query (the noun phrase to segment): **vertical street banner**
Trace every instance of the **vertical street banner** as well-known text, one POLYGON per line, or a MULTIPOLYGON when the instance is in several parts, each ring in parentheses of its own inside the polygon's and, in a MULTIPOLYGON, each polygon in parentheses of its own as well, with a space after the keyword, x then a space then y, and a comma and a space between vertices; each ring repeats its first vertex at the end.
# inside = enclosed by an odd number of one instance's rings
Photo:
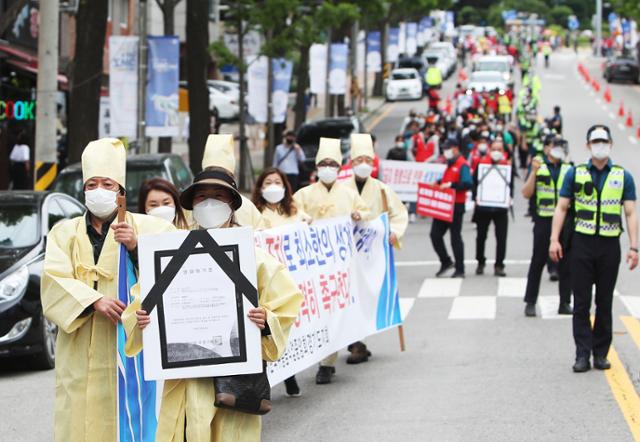
MULTIPOLYGON (((144 377, 144 362, 142 353, 132 357, 125 356, 126 333, 123 324, 119 322, 117 328, 117 367, 118 371, 117 382, 117 408, 118 442, 154 442, 155 438, 157 425, 156 408, 160 402, 162 386, 151 380, 147 381, 144 377)), ((137 283, 136 271, 125 246, 121 244, 119 257, 118 278, 118 299, 126 305, 132 303, 131 289, 137 283)))
POLYGON ((357 72, 359 75, 364 73, 364 69, 366 60, 366 34, 364 30, 360 30, 358 34, 357 47, 356 62, 357 68, 357 72))
POLYGON ((138 72, 138 36, 110 36, 109 41, 109 80, 110 108, 117 111, 111 113, 110 126, 110 137, 126 137, 135 138, 137 127, 137 94, 138 72))
POLYGON ((447 222, 452 222, 455 203, 455 190, 450 188, 446 189, 442 189, 438 186, 424 183, 418 183, 418 190, 416 210, 418 215, 429 217, 447 222))
POLYGON ((348 57, 349 52, 348 45, 343 43, 331 43, 331 55, 329 77, 329 94, 338 95, 346 94, 347 90, 347 79, 348 57))
POLYGON ((389 228, 387 215, 383 214, 375 220, 354 225, 348 217, 316 221, 311 225, 299 223, 256 232, 256 244, 286 265, 304 296, 299 315, 290 332, 287 348, 284 354, 278 361, 268 364, 267 371, 271 385, 275 385, 287 378, 317 363, 328 355, 368 336, 401 324, 398 291, 393 252, 388 240, 389 228))
POLYGON ((293 62, 282 58, 272 59, 273 79, 272 97, 273 113, 273 119, 275 123, 282 123, 286 121, 288 105, 289 91, 291 83, 293 66, 293 62))
POLYGON ((268 119, 268 113, 267 109, 268 103, 268 59, 265 55, 254 59, 249 63, 247 71, 247 81, 248 85, 247 102, 248 112, 255 121, 259 123, 266 123, 268 119))
POLYGON ((399 54, 399 39, 400 29, 396 27, 394 28, 389 28, 388 35, 388 39, 387 56, 388 62, 393 63, 398 62, 399 54))
POLYGON ((179 97, 178 93, 179 83, 179 40, 177 36, 156 36, 148 38, 148 80, 147 84, 145 116, 146 122, 146 135, 152 137, 170 137, 179 135, 179 121, 178 117, 179 97))
POLYGON ((99 117, 98 134, 99 138, 109 137, 111 132, 110 127, 110 111, 109 96, 101 96, 99 104, 99 117))
POLYGON ((381 66, 381 31, 370 31, 367 35, 367 56, 366 60, 367 64, 367 71, 372 73, 376 73, 381 71, 382 67, 381 66))
POLYGON ((327 48, 325 44, 313 44, 309 50, 309 68, 310 92, 316 94, 325 94, 325 84, 327 64, 327 48))
POLYGON ((412 56, 416 54, 417 50, 417 23, 407 23, 406 34, 407 35, 406 40, 406 51, 407 55, 412 56))
POLYGON ((407 47, 406 42, 406 23, 402 22, 400 23, 399 24, 399 28, 398 49, 399 55, 403 55, 406 54, 407 47))
POLYGON ((380 161, 380 173, 379 178, 388 185, 396 192, 403 202, 416 202, 419 183, 432 183, 438 181, 443 175, 446 165, 434 163, 402 161, 386 160, 380 161))

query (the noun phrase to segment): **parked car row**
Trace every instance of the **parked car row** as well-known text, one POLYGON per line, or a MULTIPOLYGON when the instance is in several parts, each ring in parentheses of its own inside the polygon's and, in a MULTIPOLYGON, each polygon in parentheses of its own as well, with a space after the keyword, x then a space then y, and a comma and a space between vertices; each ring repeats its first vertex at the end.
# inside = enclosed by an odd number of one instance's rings
MULTIPOLYGON (((239 84, 220 80, 208 80, 207 84, 209 92, 209 108, 211 113, 222 120, 233 120, 238 118, 240 114, 239 98, 240 96, 239 84)), ((184 81, 180 81, 180 88, 186 88, 188 84, 184 81)))

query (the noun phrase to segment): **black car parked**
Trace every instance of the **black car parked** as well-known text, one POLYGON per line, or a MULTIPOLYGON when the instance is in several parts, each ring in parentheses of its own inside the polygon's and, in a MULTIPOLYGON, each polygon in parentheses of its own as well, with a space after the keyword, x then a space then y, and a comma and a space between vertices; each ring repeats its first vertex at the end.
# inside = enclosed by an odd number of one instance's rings
POLYGON ((34 368, 45 369, 53 368, 55 363, 55 344, 58 328, 44 317, 40 297, 40 285, 47 234, 54 225, 61 220, 82 215, 85 209, 77 200, 59 193, 24 191, 0 191, 0 272, 0 358, 17 357, 27 357, 34 368))
POLYGON ((640 83, 640 66, 638 62, 631 57, 620 56, 607 60, 603 75, 608 83, 621 80, 627 81, 631 81, 634 83, 640 83))
MULTIPOLYGON (((183 190, 193 182, 193 175, 180 156, 175 154, 142 154, 127 157, 126 185, 127 197, 127 210, 137 212, 139 189, 143 182, 149 179, 158 177, 163 178, 173 183, 179 190, 183 190)), ((71 196, 84 203, 84 196, 81 164, 77 163, 67 167, 61 171, 53 185, 53 190, 71 196)))
POLYGON ((350 135, 353 133, 360 133, 364 132, 364 126, 357 117, 338 117, 336 118, 323 119, 304 124, 298 129, 297 136, 297 142, 302 148, 306 157, 303 170, 300 171, 300 185, 304 186, 310 183, 310 176, 315 170, 315 158, 319 145, 319 141, 321 137, 332 138, 337 138, 341 140, 341 148, 343 156, 343 164, 347 162, 350 154, 350 135))

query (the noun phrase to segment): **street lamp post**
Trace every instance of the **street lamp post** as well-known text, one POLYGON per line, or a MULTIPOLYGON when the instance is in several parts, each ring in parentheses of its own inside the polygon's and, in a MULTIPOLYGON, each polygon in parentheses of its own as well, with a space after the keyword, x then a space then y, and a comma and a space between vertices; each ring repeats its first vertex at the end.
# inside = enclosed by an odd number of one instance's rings
POLYGON ((139 0, 138 7, 138 31, 139 36, 138 49, 138 76, 137 99, 137 129, 136 133, 139 153, 147 153, 147 146, 145 132, 146 123, 145 118, 146 92, 147 68, 147 0, 139 0))
POLYGON ((596 55, 598 58, 601 54, 602 40, 602 0, 596 0, 596 55))

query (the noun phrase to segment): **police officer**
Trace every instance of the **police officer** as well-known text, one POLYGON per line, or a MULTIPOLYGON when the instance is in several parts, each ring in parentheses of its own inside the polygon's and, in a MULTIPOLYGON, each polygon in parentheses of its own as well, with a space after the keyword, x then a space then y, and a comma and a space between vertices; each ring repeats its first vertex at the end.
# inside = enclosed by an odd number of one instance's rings
MULTIPOLYGON (((565 177, 572 165, 566 162, 566 141, 559 138, 544 141, 544 156, 538 156, 533 159, 531 166, 531 171, 522 189, 523 197, 533 200, 533 252, 528 273, 527 283, 524 300, 526 304, 525 315, 529 317, 536 317, 536 304, 539 292, 541 276, 548 258, 549 238, 551 233, 552 219, 554 212, 565 177)), ((571 296, 570 277, 568 261, 565 257, 559 264, 558 269, 560 302, 558 310, 558 314, 573 314, 570 304, 571 296)), ((568 243, 564 246, 567 250, 568 243)))
POLYGON ((435 59, 429 62, 429 66, 425 74, 425 81, 429 89, 430 88, 440 88, 442 84, 442 74, 437 66, 436 68, 435 59))
POLYGON ((448 164, 442 178, 437 184, 442 188, 455 188, 455 202, 453 218, 451 223, 436 219, 433 220, 430 236, 432 244, 442 265, 436 275, 438 277, 442 276, 453 267, 454 263, 448 253, 444 244, 444 235, 450 230, 452 248, 455 260, 455 271, 452 275, 453 279, 457 277, 463 278, 465 273, 464 266, 464 245, 461 232, 465 209, 466 195, 467 191, 471 189, 473 184, 469 166, 460 152, 459 143, 451 138, 443 148, 443 154, 448 164))
POLYGON ((635 186, 632 176, 620 166, 614 165, 610 159, 612 140, 609 128, 603 125, 594 125, 587 131, 587 145, 591 152, 591 159, 585 164, 578 165, 567 172, 560 193, 560 198, 554 214, 549 253, 553 260, 563 259, 564 253, 560 240, 560 234, 570 203, 574 202, 575 214, 574 230, 570 260, 572 272, 571 284, 574 295, 573 333, 576 346, 576 359, 573 372, 586 372, 591 368, 590 357, 593 353, 593 364, 596 369, 604 370, 610 368, 607 356, 612 338, 612 303, 621 255, 619 237, 622 232, 622 211, 625 214, 630 246, 625 258, 631 270, 638 265, 638 228, 635 207, 635 186), (590 319, 592 288, 595 283, 595 322, 592 330, 590 319))

